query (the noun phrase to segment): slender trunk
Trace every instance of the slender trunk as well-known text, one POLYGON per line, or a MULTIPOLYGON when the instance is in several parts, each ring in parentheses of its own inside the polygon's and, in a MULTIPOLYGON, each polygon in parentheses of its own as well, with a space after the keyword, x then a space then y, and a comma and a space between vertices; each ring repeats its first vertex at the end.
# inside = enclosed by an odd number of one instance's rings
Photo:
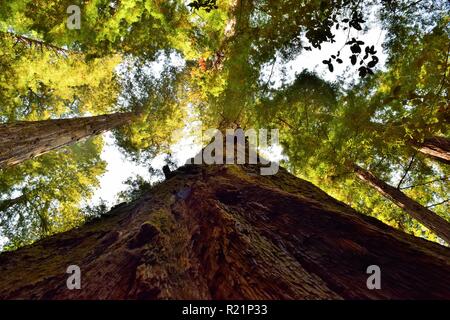
POLYGON ((432 158, 445 164, 450 165, 450 139, 445 137, 439 137, 435 136, 430 138, 426 138, 423 142, 413 141, 411 143, 414 147, 416 149, 427 156, 432 158))
POLYGON ((37 299, 326 299, 416 299, 425 298, 450 299, 450 249, 396 230, 371 217, 365 216, 329 196, 313 185, 293 176, 283 169, 273 176, 261 176, 257 165, 187 165, 173 172, 171 178, 147 192, 134 202, 118 205, 105 217, 68 232, 55 235, 14 252, 0 254, 0 299, 32 298, 37 299), (79 265, 81 273, 81 290, 67 290, 66 282, 70 274, 65 274, 69 265, 79 265), (381 271, 381 289, 369 290, 367 267, 377 265, 381 271))
POLYGON ((37 121, 23 121, 11 123, 0 124, 0 168, 8 167, 53 150, 76 142, 83 138, 98 134, 104 131, 110 130, 129 122, 133 117, 135 113, 117 113, 114 114, 89 117, 66 119, 57 119, 37 121))
POLYGON ((450 223, 432 211, 410 198, 398 189, 390 185, 379 179, 370 172, 356 165, 353 168, 359 178, 373 187, 385 197, 389 199, 413 218, 417 220, 445 241, 450 244, 450 223))

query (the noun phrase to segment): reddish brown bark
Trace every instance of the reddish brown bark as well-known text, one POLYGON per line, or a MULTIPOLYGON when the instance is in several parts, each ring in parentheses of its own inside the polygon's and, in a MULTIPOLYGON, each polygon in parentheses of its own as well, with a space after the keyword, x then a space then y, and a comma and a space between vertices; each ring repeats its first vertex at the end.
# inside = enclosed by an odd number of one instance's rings
POLYGON ((443 163, 450 165, 450 139, 444 137, 440 137, 434 136, 436 137, 426 138, 423 142, 413 141, 411 142, 415 149, 416 149, 423 154, 436 160, 443 163))
POLYGON ((0 298, 64 299, 68 298, 101 299, 402 299, 434 298, 450 299, 450 249, 403 233, 370 217, 364 216, 329 196, 315 186, 291 175, 282 169, 274 176, 260 176, 258 166, 212 166, 190 165, 178 169, 169 180, 157 186, 134 202, 115 207, 108 216, 74 230, 53 236, 28 247, 0 255, 0 298), (66 286, 66 268, 74 263, 81 268, 81 290, 68 290, 66 286), (378 265, 381 269, 381 290, 369 290, 366 285, 367 277, 366 270, 369 265, 378 265))
POLYGON ((450 223, 432 211, 417 202, 406 195, 398 189, 386 183, 378 178, 370 172, 354 164, 354 170, 359 178, 373 187, 385 197, 389 199, 413 218, 417 220, 445 241, 450 244, 450 223))
POLYGON ((133 117, 135 113, 118 113, 114 114, 90 117, 66 119, 57 119, 37 121, 24 121, 0 124, 0 169, 17 164, 31 158, 38 156, 55 149, 74 143, 84 138, 95 135, 122 125, 129 122, 133 117))

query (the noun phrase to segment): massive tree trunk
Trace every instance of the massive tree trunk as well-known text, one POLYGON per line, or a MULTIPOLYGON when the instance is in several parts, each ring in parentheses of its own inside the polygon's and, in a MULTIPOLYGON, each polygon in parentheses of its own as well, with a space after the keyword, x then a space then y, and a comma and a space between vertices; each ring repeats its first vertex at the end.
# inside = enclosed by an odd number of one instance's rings
POLYGON ((450 244, 450 223, 432 211, 410 198, 398 189, 386 183, 378 178, 370 172, 354 164, 354 170, 359 178, 373 187, 385 197, 391 200, 399 207, 412 217, 417 220, 437 235, 450 244))
POLYGON ((450 139, 448 138, 434 136, 436 137, 427 138, 422 142, 415 141, 411 141, 411 143, 414 147, 416 149, 427 156, 432 158, 443 163, 450 165, 450 139))
POLYGON ((293 176, 283 169, 273 176, 261 176, 257 165, 187 165, 172 173, 171 178, 153 188, 134 202, 118 205, 106 216, 76 229, 50 237, 27 247, 0 255, 0 299, 28 298, 39 299, 81 298, 86 299, 343 299, 370 299, 431 298, 450 299, 450 249, 398 231, 373 218, 362 215, 310 184, 293 176), (78 265, 81 270, 81 289, 69 290, 65 283, 70 275, 65 273, 68 265, 78 265), (367 289, 367 267, 377 265, 381 270, 381 289, 367 289))
POLYGON ((122 125, 130 121, 135 114, 133 113, 115 113, 117 114, 104 115, 89 117, 66 119, 57 119, 37 121, 24 121, 0 124, 0 169, 17 164, 26 160, 43 154, 50 151, 76 142, 83 138, 98 134, 122 125))

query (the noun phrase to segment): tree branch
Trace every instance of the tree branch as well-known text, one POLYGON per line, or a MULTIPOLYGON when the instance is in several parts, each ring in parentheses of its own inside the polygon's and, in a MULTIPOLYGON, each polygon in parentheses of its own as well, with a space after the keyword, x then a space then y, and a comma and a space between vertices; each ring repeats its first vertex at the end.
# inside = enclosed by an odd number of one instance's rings
POLYGON ((23 35, 19 35, 12 32, 0 32, 0 33, 8 36, 16 40, 16 44, 18 43, 22 43, 31 47, 33 46, 40 47, 40 48, 42 52, 44 46, 46 49, 54 51, 57 54, 75 54, 80 53, 72 50, 62 48, 45 42, 41 40, 39 40, 33 39, 23 35))
POLYGON ((450 199, 447 199, 441 202, 426 206, 426 208, 429 208, 437 206, 445 203, 450 201, 450 199))
POLYGON ((294 130, 296 130, 294 131, 299 130, 293 126, 283 119, 279 117, 277 117, 277 121, 278 120, 283 123, 287 125, 290 129, 294 130))
POLYGON ((415 159, 416 154, 414 154, 411 159, 406 170, 405 170, 404 174, 400 180, 396 188, 399 190, 400 190, 401 185, 408 174, 410 170, 415 159))
POLYGON ((443 181, 448 179, 449 178, 445 176, 443 177, 429 181, 427 182, 414 185, 412 185, 400 188, 400 190, 415 188, 415 187, 427 185, 438 181, 443 181))

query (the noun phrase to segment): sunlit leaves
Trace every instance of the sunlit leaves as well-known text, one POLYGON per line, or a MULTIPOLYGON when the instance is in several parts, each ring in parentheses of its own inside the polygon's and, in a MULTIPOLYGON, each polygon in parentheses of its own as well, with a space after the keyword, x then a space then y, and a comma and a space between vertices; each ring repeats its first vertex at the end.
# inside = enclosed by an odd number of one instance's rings
POLYGON ((20 165, 1 172, 0 192, 3 199, 21 199, 11 205, 2 209, 0 216, 0 227, 1 233, 9 238, 7 248, 12 249, 34 241, 44 236, 70 229, 84 222, 84 216, 79 210, 82 200, 89 199, 98 183, 99 176, 104 173, 107 164, 100 158, 99 153, 102 147, 102 139, 98 137, 81 144, 59 150, 25 162, 20 165))

